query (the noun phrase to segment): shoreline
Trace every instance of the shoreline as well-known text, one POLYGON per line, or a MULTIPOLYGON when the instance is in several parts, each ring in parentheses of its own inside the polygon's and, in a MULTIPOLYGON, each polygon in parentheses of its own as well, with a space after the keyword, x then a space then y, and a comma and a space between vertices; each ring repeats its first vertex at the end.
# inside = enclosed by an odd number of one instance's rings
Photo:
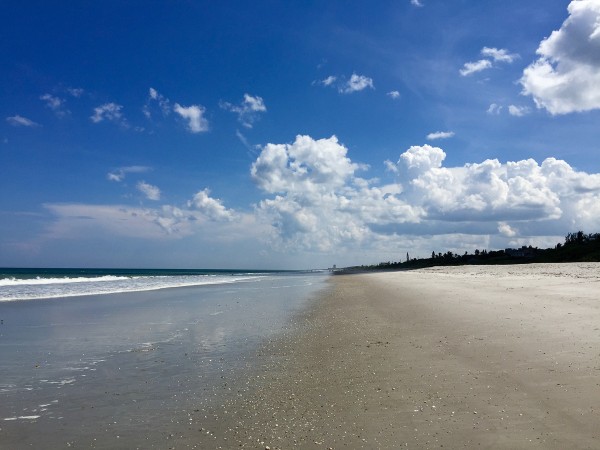
POLYGON ((278 333, 298 311, 303 310, 311 294, 322 287, 326 278, 320 275, 268 276, 253 283, 218 284, 96 296, 69 297, 62 300, 37 300, 0 303, 0 365, 3 375, 0 385, 0 448, 39 448, 42 442, 46 448, 198 448, 195 437, 205 408, 220 405, 227 396, 229 380, 255 367, 254 355, 262 343, 278 333))
POLYGON ((362 274, 331 278, 328 286, 306 312, 296 318, 297 328, 266 345, 258 355, 258 370, 238 381, 230 380, 232 393, 215 411, 206 411, 199 434, 193 433, 188 439, 203 448, 430 448, 532 448, 594 448, 599 441, 600 365, 600 306, 597 299, 600 288, 600 264, 596 263, 443 267, 411 271, 362 274))

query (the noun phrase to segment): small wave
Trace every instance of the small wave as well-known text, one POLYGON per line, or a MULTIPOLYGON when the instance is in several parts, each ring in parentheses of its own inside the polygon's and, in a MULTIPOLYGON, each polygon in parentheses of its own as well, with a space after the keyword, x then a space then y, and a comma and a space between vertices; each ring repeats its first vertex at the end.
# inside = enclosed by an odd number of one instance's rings
POLYGON ((31 415, 29 416, 21 416, 9 417, 2 419, 5 421, 27 420, 35 420, 41 417, 40 415, 31 415))
POLYGON ((62 284, 98 282, 105 282, 125 280, 131 279, 131 277, 104 275, 106 276, 90 277, 77 277, 73 278, 69 277, 51 278, 47 278, 41 277, 20 279, 14 278, 8 278, 0 279, 0 286, 18 286, 39 285, 62 284))
MULTIPOLYGON (((7 301, 30 300, 96 295, 112 294, 132 292, 140 292, 164 289, 219 284, 227 284, 247 281, 258 280, 262 276, 232 276, 197 275, 195 276, 147 276, 135 277, 105 276, 94 278, 54 278, 19 280, 12 285, 5 284, 4 290, 0 294, 0 302, 7 301)), ((6 279, 0 281, 7 282, 6 279)))
POLYGON ((61 386, 63 386, 68 385, 76 382, 75 378, 67 378, 69 379, 65 379, 58 381, 41 380, 39 381, 44 381, 49 384, 61 386))

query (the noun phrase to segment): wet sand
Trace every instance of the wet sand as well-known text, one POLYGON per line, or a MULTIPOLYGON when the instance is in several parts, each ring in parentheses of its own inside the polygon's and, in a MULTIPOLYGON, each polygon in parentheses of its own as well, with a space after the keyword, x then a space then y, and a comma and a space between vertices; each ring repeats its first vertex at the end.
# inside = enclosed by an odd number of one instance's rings
POLYGON ((600 263, 513 266, 475 266, 333 277, 321 296, 304 315, 298 316, 288 332, 265 346, 257 357, 257 369, 236 379, 223 381, 221 406, 200 410, 194 427, 181 436, 180 445, 204 448, 371 448, 600 448, 600 263))

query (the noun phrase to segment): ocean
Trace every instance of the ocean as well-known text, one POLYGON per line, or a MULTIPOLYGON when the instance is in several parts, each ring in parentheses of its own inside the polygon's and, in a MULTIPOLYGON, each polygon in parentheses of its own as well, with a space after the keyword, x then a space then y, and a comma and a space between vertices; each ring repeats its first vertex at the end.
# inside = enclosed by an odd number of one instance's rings
POLYGON ((18 268, 0 268, 0 301, 25 300, 130 292, 136 292, 179 287, 234 283, 242 281, 256 280, 267 275, 297 274, 303 272, 289 272, 230 270, 196 270, 186 269, 182 270, 164 269, 44 269, 18 268))
POLYGON ((293 320, 326 286, 327 274, 323 272, 287 272, 196 270, 63 269, 0 269, 0 448, 42 448, 62 448, 69 446, 104 448, 167 448, 167 441, 174 438, 174 430, 183 430, 209 405, 223 400, 224 382, 257 369, 255 355, 262 344, 293 327, 293 320))

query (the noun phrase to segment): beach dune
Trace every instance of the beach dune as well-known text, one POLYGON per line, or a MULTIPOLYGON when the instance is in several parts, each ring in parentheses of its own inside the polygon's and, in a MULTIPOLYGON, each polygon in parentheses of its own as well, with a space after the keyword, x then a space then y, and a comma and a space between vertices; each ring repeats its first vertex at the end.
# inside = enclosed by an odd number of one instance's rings
POLYGON ((444 448, 600 448, 600 263, 511 266, 484 266, 446 267, 403 272, 335 276, 311 309, 297 318, 297 328, 265 346, 260 355, 261 366, 218 411, 205 415, 203 434, 194 438, 204 440, 206 445, 225 448, 444 448))

